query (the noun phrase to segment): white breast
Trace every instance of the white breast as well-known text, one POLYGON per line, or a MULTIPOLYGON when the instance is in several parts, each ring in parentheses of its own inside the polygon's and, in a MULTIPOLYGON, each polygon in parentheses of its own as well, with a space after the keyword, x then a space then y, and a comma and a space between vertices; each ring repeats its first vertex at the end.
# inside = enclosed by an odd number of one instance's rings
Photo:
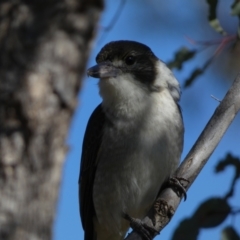
MULTIPOLYGON (((126 74, 117 78, 99 80, 100 93, 103 98, 103 106, 109 119, 112 123, 105 126, 102 142, 97 161, 98 165, 95 178, 93 193, 94 204, 100 231, 103 229, 124 236, 129 224, 120 216, 123 211, 134 217, 141 218, 146 214, 156 197, 161 185, 165 180, 177 167, 182 149, 182 140, 183 130, 182 121, 178 107, 173 98, 173 93, 177 98, 178 86, 176 83, 176 79, 172 80, 174 84, 173 92, 170 91, 168 83, 157 79, 156 84, 159 88, 159 92, 153 92, 150 94, 148 89, 142 87, 136 80, 132 79, 130 74, 126 74)), ((158 68, 161 75, 162 66, 158 68)))
POLYGON ((142 218, 146 213, 156 197, 160 187, 163 182, 175 169, 178 163, 181 151, 181 137, 179 136, 180 130, 178 125, 181 120, 177 108, 168 91, 166 90, 161 92, 161 97, 156 94, 151 100, 152 102, 146 112, 135 120, 131 118, 129 121, 125 119, 119 120, 114 127, 108 126, 103 137, 103 143, 100 150, 98 160, 98 165, 94 185, 94 203, 97 215, 98 221, 112 231, 123 232, 127 230, 122 228, 123 224, 121 216, 121 212, 125 212, 134 217, 142 218))

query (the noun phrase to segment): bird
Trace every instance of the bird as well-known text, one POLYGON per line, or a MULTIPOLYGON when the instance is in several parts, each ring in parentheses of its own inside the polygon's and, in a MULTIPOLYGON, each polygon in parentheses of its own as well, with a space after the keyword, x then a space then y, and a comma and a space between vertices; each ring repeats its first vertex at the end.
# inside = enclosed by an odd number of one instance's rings
POLYGON ((79 182, 79 206, 85 240, 123 240, 131 224, 122 217, 123 212, 134 218, 142 219, 150 209, 156 199, 161 187, 178 167, 183 147, 184 129, 181 110, 179 104, 181 92, 179 83, 165 63, 158 58, 147 45, 138 42, 127 40, 111 41, 104 46, 96 56, 97 65, 87 69, 87 75, 99 79, 98 83, 99 91, 102 101, 94 110, 87 124, 82 147, 79 182))

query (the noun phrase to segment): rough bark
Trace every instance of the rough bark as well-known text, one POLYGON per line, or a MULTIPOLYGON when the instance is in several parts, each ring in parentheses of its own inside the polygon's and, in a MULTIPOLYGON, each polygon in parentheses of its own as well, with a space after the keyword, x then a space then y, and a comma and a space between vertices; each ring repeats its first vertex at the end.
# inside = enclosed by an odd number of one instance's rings
POLYGON ((1 1, 0 6, 0 239, 8 240, 51 239, 51 231, 55 213, 63 164, 67 149, 65 141, 72 115, 77 103, 77 96, 81 83, 99 16, 103 6, 102 0, 21 0, 1 1))
MULTIPOLYGON (((177 170, 175 174, 179 179, 183 178, 184 179, 182 183, 185 187, 187 191, 194 181, 208 160, 220 141, 229 126, 239 111, 240 109, 240 72, 232 86, 215 111, 205 128, 192 148, 177 170)), ((150 226, 154 226, 156 230, 160 232, 169 222, 173 216, 182 198, 182 196, 178 194, 171 188, 165 188, 160 194, 154 205, 147 216, 143 220, 143 222, 150 226)), ((139 240, 143 239, 142 236, 135 231, 127 236, 126 240, 139 240)), ((152 236, 153 239, 156 235, 156 231, 152 236)))

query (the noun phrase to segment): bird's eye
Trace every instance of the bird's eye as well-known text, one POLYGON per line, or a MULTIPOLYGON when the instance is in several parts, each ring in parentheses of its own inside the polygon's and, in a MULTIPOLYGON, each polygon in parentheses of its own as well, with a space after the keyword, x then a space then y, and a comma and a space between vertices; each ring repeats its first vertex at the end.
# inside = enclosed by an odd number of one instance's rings
POLYGON ((133 65, 134 64, 136 59, 135 58, 134 56, 128 56, 127 58, 126 56, 125 63, 128 65, 133 65))

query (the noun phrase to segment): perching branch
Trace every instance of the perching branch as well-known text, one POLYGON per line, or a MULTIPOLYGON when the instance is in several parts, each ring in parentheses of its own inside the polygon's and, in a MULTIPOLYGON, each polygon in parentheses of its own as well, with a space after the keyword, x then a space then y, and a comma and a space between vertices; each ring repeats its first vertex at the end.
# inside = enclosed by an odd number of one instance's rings
MULTIPOLYGON (((190 182, 183 182, 184 185, 187 191, 194 181, 208 160, 223 136, 229 126, 234 118, 240 110, 240 73, 239 73, 232 86, 215 111, 212 117, 196 142, 188 154, 175 173, 175 176, 188 180, 190 182)), ((175 212, 183 196, 179 196, 170 188, 165 188, 160 194, 158 198, 146 217, 143 220, 143 222, 155 227, 159 232, 168 224, 175 212)), ((135 231, 134 231, 125 238, 128 240, 141 240, 142 236, 135 231)), ((153 238, 157 235, 155 234, 153 238)))

